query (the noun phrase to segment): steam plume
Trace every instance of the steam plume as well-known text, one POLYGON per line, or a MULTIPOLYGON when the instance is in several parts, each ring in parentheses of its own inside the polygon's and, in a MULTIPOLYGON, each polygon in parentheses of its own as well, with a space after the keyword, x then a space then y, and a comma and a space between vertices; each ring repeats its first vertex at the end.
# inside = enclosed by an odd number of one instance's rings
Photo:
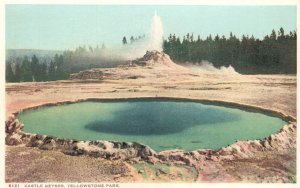
POLYGON ((151 28, 150 38, 148 50, 153 50, 162 51, 163 49, 163 28, 161 20, 159 16, 158 17, 156 10, 155 12, 152 23, 151 28))
POLYGON ((210 62, 204 60, 199 63, 195 63, 195 64, 187 62, 183 65, 186 67, 198 72, 219 74, 232 75, 239 75, 239 73, 235 71, 234 66, 233 68, 230 64, 228 67, 222 66, 219 68, 217 68, 210 62))

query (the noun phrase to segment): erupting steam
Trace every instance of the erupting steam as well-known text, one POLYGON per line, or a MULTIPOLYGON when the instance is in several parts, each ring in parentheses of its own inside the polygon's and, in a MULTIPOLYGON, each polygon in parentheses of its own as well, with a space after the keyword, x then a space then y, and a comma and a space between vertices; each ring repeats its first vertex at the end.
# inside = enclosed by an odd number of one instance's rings
POLYGON ((156 10, 155 12, 152 23, 151 28, 151 30, 149 44, 148 50, 152 51, 153 50, 162 51, 163 49, 163 28, 161 20, 159 16, 158 17, 156 10))
POLYGON ((235 71, 234 66, 233 68, 230 64, 228 67, 224 66, 219 67, 221 68, 216 68, 212 63, 205 60, 200 61, 202 62, 196 63, 191 63, 187 62, 183 64, 181 64, 185 67, 189 68, 194 71, 204 73, 222 74, 229 75, 239 75, 239 73, 235 71))

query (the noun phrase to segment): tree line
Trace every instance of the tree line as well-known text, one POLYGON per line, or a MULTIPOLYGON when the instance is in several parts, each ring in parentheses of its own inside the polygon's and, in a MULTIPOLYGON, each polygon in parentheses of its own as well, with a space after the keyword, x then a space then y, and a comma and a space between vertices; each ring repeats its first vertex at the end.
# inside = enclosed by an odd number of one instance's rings
POLYGON ((26 55, 23 59, 21 63, 11 64, 13 63, 6 63, 6 81, 9 82, 18 82, 47 81, 59 80, 68 78, 68 73, 64 71, 63 64, 63 56, 61 55, 55 55, 54 59, 48 64, 45 62, 40 62, 36 55, 33 55, 31 59, 29 59, 26 55))
POLYGON ((87 69, 94 68, 98 67, 103 68, 113 67, 120 63, 120 60, 115 57, 107 56, 106 48, 103 43, 100 48, 99 44, 95 47, 87 46, 81 46, 77 47, 74 51, 68 50, 64 51, 61 55, 57 54, 48 62, 41 57, 39 58, 34 54, 30 59, 28 56, 11 58, 6 60, 6 82, 15 82, 50 81, 67 79, 71 73, 75 73, 87 69))
MULTIPOLYGON (((241 40, 231 33, 229 37, 216 35, 214 38, 210 35, 203 40, 199 35, 196 40, 192 34, 186 34, 182 39, 174 34, 170 34, 168 38, 164 40, 163 49, 165 53, 169 54, 172 60, 178 63, 186 62, 186 61, 195 63, 203 60, 207 60, 213 63, 216 67, 232 65, 237 72, 244 74, 296 74, 296 31, 290 32, 287 35, 282 27, 277 33, 273 29, 270 35, 265 36, 262 40, 256 38, 243 35, 241 40)), ((112 56, 106 49, 104 43, 101 46, 91 47, 80 46, 73 51, 67 50, 60 55, 56 54, 48 63, 42 58, 39 59, 35 54, 31 57, 24 56, 16 61, 9 59, 6 63, 6 82, 13 82, 49 81, 67 79, 70 74, 86 69, 97 67, 105 68, 109 67, 113 67, 121 63, 121 59, 112 56)), ((133 43, 146 37, 145 36, 131 37, 130 41, 133 43)), ((127 40, 125 36, 126 42, 122 44, 127 44, 127 40)))
POLYGON ((164 44, 163 48, 165 53, 169 54, 172 60, 179 63, 188 61, 195 63, 204 60, 211 61, 216 67, 232 65, 237 72, 244 74, 296 74, 296 31, 290 32, 287 35, 282 27, 277 33, 273 29, 270 35, 265 36, 262 40, 256 38, 243 35, 241 39, 239 39, 231 33, 230 34, 229 38, 217 35, 213 38, 210 34, 206 39, 202 39, 198 35, 196 40, 192 34, 186 34, 182 39, 174 34, 170 34, 167 40, 164 40, 164 44))

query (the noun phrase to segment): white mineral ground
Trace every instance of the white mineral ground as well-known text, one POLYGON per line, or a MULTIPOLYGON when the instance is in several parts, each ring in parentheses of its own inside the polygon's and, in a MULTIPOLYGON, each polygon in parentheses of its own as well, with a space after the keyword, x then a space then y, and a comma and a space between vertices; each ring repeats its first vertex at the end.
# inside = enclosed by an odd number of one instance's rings
MULTIPOLYGON (((6 182, 97 182, 101 181, 120 182, 179 182, 183 181, 208 182, 296 182, 296 122, 295 118, 278 133, 262 141, 240 141, 215 153, 210 154, 210 151, 197 151, 186 153, 179 151, 166 151, 159 154, 161 158, 150 157, 147 163, 139 158, 128 160, 111 160, 86 156, 71 156, 55 150, 43 150, 33 147, 25 147, 24 145, 6 146, 6 182), (164 164, 170 165, 167 171, 158 168, 164 164), (139 169, 134 165, 146 165, 144 169, 139 169), (189 170, 190 166, 194 167, 198 173, 189 170), (149 168, 153 164, 157 168, 149 168)), ((173 63, 167 55, 159 53, 149 53, 137 61, 129 62, 121 67, 109 69, 94 69, 71 75, 70 80, 48 82, 14 83, 6 83, 6 118, 20 110, 50 103, 56 103, 68 101, 75 101, 92 98, 97 99, 104 99, 158 97, 221 101, 252 106, 259 108, 268 109, 296 118, 296 75, 249 75, 229 74, 218 72, 200 71, 191 67, 182 67, 173 63)))

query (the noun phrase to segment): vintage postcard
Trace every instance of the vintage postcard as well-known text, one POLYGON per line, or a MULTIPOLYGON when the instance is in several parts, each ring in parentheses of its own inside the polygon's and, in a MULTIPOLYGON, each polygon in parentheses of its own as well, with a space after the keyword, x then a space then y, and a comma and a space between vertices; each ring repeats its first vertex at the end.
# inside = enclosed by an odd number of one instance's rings
POLYGON ((198 187, 208 183, 276 183, 297 186, 297 142, 297 1, 274 4, 224 4, 193 2, 186 3, 170 2, 159 3, 154 1, 147 3, 102 2, 75 3, 22 3, 6 1, 3 7, 5 12, 3 17, 5 46, 3 50, 3 74, 4 84, 3 127, 3 183, 4 187, 72 188, 85 187, 111 187, 170 186, 167 182, 182 187, 198 187))

